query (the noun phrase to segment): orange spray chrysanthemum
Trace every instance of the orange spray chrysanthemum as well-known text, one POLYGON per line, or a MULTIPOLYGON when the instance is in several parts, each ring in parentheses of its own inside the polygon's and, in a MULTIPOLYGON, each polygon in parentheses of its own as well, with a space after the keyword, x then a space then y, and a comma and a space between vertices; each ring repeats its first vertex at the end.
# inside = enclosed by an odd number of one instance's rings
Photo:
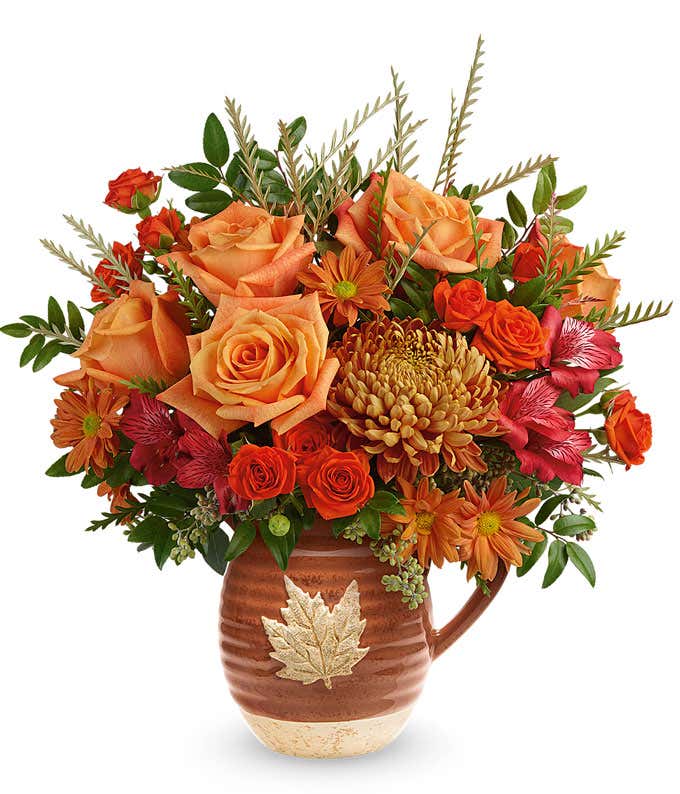
POLYGON ((389 533, 397 529, 401 529, 401 539, 410 542, 417 551, 420 566, 427 567, 431 562, 438 567, 442 566, 445 560, 451 562, 459 560, 457 546, 462 540, 462 531, 456 520, 455 515, 459 504, 463 501, 458 495, 458 490, 445 494, 428 478, 422 478, 417 487, 407 481, 400 478, 399 483, 404 496, 400 501, 406 512, 402 515, 390 515, 383 522, 383 531, 389 533))
POLYGON ((68 472, 77 472, 81 470, 91 470, 100 475, 109 467, 119 448, 119 442, 115 431, 121 420, 120 412, 128 402, 128 396, 110 387, 100 389, 92 380, 83 382, 78 390, 65 390, 55 402, 57 409, 56 417, 50 421, 54 429, 51 437, 55 445, 60 448, 73 447, 66 459, 65 465, 68 472))
POLYGON ((381 260, 371 262, 370 251, 357 255, 351 247, 343 250, 339 257, 330 250, 323 254, 319 265, 311 264, 307 269, 298 275, 298 280, 310 291, 317 291, 324 318, 327 322, 332 316, 334 325, 354 325, 358 317, 358 310, 363 309, 377 314, 390 308, 383 294, 387 292, 384 272, 385 262, 381 260))
POLYGON ((503 476, 495 480, 486 492, 478 494, 468 481, 464 482, 466 498, 459 501, 457 508, 456 519, 462 529, 461 559, 467 560, 468 570, 466 578, 470 579, 478 573, 485 580, 493 580, 497 574, 499 559, 503 561, 507 569, 511 565, 522 565, 522 554, 527 554, 530 550, 522 541, 527 540, 536 542, 543 540, 543 534, 534 528, 516 520, 534 510, 541 500, 536 497, 517 504, 527 496, 528 489, 518 494, 515 490, 506 494, 507 478, 503 476))

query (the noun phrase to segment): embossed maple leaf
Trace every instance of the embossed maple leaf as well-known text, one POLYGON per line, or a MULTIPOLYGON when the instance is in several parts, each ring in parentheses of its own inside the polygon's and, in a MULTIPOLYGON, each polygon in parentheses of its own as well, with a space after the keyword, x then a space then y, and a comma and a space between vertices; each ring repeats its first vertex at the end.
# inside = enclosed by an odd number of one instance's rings
POLYGON ((322 680, 328 689, 332 689, 332 677, 352 675, 352 667, 368 653, 369 648, 359 648, 360 638, 367 621, 360 618, 360 601, 358 585, 355 579, 347 587, 341 599, 331 611, 319 593, 312 597, 294 584, 292 580, 285 575, 284 580, 288 596, 288 606, 280 609, 286 624, 262 616, 262 622, 273 650, 270 657, 286 665, 276 673, 279 677, 300 681, 306 685, 322 680))

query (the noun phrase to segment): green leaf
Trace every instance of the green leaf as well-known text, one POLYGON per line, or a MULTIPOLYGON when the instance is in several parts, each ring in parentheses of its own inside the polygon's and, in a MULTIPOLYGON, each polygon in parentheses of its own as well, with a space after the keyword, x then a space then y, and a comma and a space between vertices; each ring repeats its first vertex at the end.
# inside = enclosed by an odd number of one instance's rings
POLYGON ((510 296, 511 303, 515 306, 531 306, 539 297, 543 292, 546 282, 545 276, 540 275, 524 283, 520 284, 514 288, 510 296))
POLYGON ((22 323, 13 323, 3 326, 0 330, 2 333, 15 338, 24 338, 30 336, 33 330, 28 326, 22 323))
POLYGON ((547 538, 542 539, 544 540, 534 543, 530 554, 524 558, 522 565, 517 568, 517 576, 519 577, 523 576, 531 570, 544 553, 547 546, 547 538))
POLYGON ((549 163, 541 169, 546 175, 550 181, 552 192, 554 192, 556 188, 557 181, 555 165, 554 161, 549 163))
POLYGON ((503 223, 503 227, 501 243, 503 249, 509 249, 514 245, 517 239, 517 233, 515 229, 505 218, 500 218, 501 222, 503 223))
POLYGON ((561 210, 566 210, 576 205, 585 195, 587 191, 587 186, 584 185, 573 190, 556 198, 556 207, 561 210))
POLYGON ((534 193, 532 203, 534 214, 539 215, 545 212, 549 205, 552 194, 553 188, 549 178, 543 169, 538 174, 536 187, 534 193))
POLYGON ((258 519, 266 517, 276 509, 277 505, 277 498, 269 498, 254 502, 249 512, 249 516, 254 519, 258 519))
POLYGON ((567 515, 558 519, 553 526, 553 531, 557 534, 567 536, 575 536, 589 530, 595 529, 596 525, 592 518, 582 515, 567 515))
POLYGON ((226 163, 229 157, 229 148, 228 139, 224 128, 218 117, 214 113, 210 113, 205 122, 203 136, 203 147, 204 153, 208 161, 214 166, 221 167, 226 163))
POLYGON ((230 542, 225 532, 222 529, 218 528, 209 533, 206 546, 199 546, 199 550, 207 564, 220 575, 224 575, 227 565, 226 553, 230 542))
POLYGON ((157 567, 161 570, 169 558, 172 550, 175 546, 175 542, 172 537, 172 532, 166 525, 166 531, 159 531, 156 540, 153 545, 154 557, 157 567))
POLYGON ((59 332, 64 332, 65 328, 65 317, 63 311, 54 297, 50 296, 48 300, 48 323, 53 328, 57 328, 59 332))
POLYGON ((20 357, 20 367, 23 367, 33 359, 43 347, 46 339, 40 335, 35 335, 23 350, 20 357))
POLYGON ((211 164, 199 162, 187 163, 185 167, 201 171, 201 174, 186 173, 182 171, 170 171, 169 176, 170 180, 177 185, 183 188, 194 191, 202 191, 209 190, 217 186, 221 178, 221 172, 211 164))
POLYGON ((391 297, 389 301, 392 312, 397 318, 402 319, 409 317, 413 317, 417 313, 415 308, 402 299, 391 297))
POLYGON ((21 320, 30 326, 35 329, 49 329, 48 323, 44 320, 34 315, 24 315, 20 317, 21 320))
POLYGON ((79 472, 71 472, 66 469, 66 460, 68 456, 68 452, 56 461, 46 470, 45 474, 50 477, 62 477, 73 476, 79 472))
POLYGON ((251 521, 244 521, 237 526, 229 543, 225 551, 224 560, 228 562, 235 559, 246 551, 250 546, 254 540, 256 535, 256 529, 255 524, 251 521))
POLYGON ((32 367, 33 372, 37 372, 49 364, 62 350, 62 344, 57 340, 52 340, 45 345, 39 352, 34 360, 32 367))
POLYGON ((568 559, 566 545, 562 542, 558 540, 554 540, 549 547, 548 556, 548 564, 543 581, 542 587, 546 588, 553 584, 559 577, 565 569, 568 559))
MULTIPOLYGON (((289 124, 287 126, 288 135, 293 148, 299 145, 307 131, 307 125, 305 117, 301 116, 295 119, 289 124)), ((283 147, 282 141, 280 137, 277 147, 280 152, 283 147)))
POLYGON ((366 505, 357 515, 357 519, 360 525, 371 539, 380 539, 381 516, 378 511, 366 505))
POLYGON ((496 268, 490 270, 487 279, 486 286, 487 296, 489 300, 496 301, 506 300, 508 297, 508 291, 501 277, 496 268))
POLYGON ((569 559, 590 584, 594 588, 596 581, 596 574, 594 566, 590 557, 586 550, 576 542, 567 542, 567 553, 569 559))
POLYGON ((291 201, 292 197, 292 191, 288 188, 282 175, 277 171, 264 171, 261 180, 262 187, 265 192, 268 202, 278 204, 285 204, 291 201))
POLYGON ((522 227, 526 227, 528 218, 526 210, 521 202, 514 193, 513 191, 509 191, 506 198, 509 215, 511 220, 515 226, 522 227))
POLYGON ((133 527, 128 535, 128 541, 134 543, 149 543, 154 544, 158 536, 168 529, 166 520, 158 516, 152 515, 145 518, 133 527))
POLYGON ((272 534, 264 521, 258 523, 258 529, 261 537, 273 556, 277 564, 282 571, 287 570, 288 561, 289 557, 293 550, 300 534, 293 525, 290 530, 285 536, 276 536, 272 534))
POLYGON ((232 203, 233 199, 226 192, 219 190, 206 190, 192 195, 187 198, 185 202, 188 207, 193 210, 208 215, 213 215, 223 210, 232 203))
POLYGON ((393 515, 405 515, 406 511, 396 495, 388 491, 377 491, 373 497, 369 502, 367 506, 380 512, 393 515))
POLYGON ((78 307, 70 299, 67 303, 67 310, 69 329, 74 337, 78 339, 81 338, 81 334, 84 329, 84 321, 81 313, 78 307))
POLYGON ((565 494, 561 494, 548 498, 539 509, 534 519, 535 525, 541 525, 568 496, 565 494))
POLYGON ((81 482, 81 488, 88 489, 94 487, 98 485, 104 480, 92 471, 88 471, 84 476, 81 482))
POLYGON ((268 171, 277 167, 278 163, 276 155, 272 152, 268 150, 258 148, 255 154, 255 167, 261 171, 268 171))

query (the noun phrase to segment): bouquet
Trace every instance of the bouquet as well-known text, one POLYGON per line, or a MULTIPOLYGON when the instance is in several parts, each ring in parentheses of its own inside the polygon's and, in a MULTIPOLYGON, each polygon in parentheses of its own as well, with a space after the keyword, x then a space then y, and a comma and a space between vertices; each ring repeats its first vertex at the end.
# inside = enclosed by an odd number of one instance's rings
POLYGON ((19 363, 38 371, 65 353, 73 359, 58 383, 52 440, 65 453, 45 472, 52 477, 77 477, 109 503, 89 531, 118 524, 129 542, 152 552, 158 567, 200 556, 219 574, 259 536, 284 571, 301 533, 321 520, 336 537, 367 545, 384 566, 383 584, 413 610, 427 597, 424 572, 454 562, 481 588, 512 565, 523 576, 548 551, 543 587, 551 585, 570 562, 594 586, 596 571, 583 543, 593 534, 599 503, 587 483, 614 465, 639 466, 652 441, 651 421, 621 380, 619 329, 664 316, 671 306, 618 303, 620 282, 604 264, 624 238, 616 231, 585 247, 576 243, 568 213, 586 194, 586 186, 561 189, 552 156, 538 156, 478 183, 462 184, 458 174, 462 147, 480 81, 481 40, 460 108, 453 101, 438 171, 429 186, 410 176, 417 158, 415 135, 423 123, 413 118, 404 84, 393 70, 391 92, 350 116, 317 152, 304 145, 307 120, 280 121, 270 149, 258 140, 236 100, 225 100, 230 133, 213 112, 204 123, 202 159, 166 168, 168 182, 190 195, 163 202, 161 175, 132 168, 110 181, 104 203, 130 218, 130 241, 109 243, 85 222, 69 215, 65 219, 96 259, 91 265, 56 242, 42 240, 47 251, 89 281, 90 295, 48 301, 46 317, 25 315, 1 331, 26 341, 19 363), (393 134, 371 160, 361 163, 355 153, 362 125, 384 110, 393 113, 393 134), (503 210, 492 215, 483 205, 505 190, 503 210), (515 183, 532 179, 523 200, 515 183))

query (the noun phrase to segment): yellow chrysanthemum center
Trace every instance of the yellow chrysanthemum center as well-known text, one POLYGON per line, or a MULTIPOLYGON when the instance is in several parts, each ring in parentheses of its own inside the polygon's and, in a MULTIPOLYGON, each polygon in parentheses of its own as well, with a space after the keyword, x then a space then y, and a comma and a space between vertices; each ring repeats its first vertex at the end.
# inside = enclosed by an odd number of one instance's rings
POLYGON ((83 418, 82 427, 84 436, 90 438, 96 436, 101 426, 101 418, 96 412, 90 412, 83 418))
POLYGON ((428 534, 431 532, 435 518, 435 514, 428 512, 418 512, 415 517, 415 527, 418 534, 428 534))
POLYGON ((480 535, 485 536, 490 536, 496 533, 501 528, 501 518, 496 512, 484 512, 477 518, 477 529, 480 535))
POLYGON ((336 283, 333 287, 333 291, 336 296, 341 299, 349 299, 357 295, 358 289, 357 285, 351 281, 344 280, 336 283))

